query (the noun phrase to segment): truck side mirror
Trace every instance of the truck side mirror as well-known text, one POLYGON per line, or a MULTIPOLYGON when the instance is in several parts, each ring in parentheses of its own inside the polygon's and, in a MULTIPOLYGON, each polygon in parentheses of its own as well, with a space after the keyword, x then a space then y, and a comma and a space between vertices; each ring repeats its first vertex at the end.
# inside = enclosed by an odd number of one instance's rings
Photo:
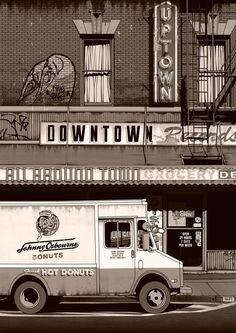
POLYGON ((147 232, 143 233, 142 238, 142 246, 144 251, 148 251, 150 250, 149 239, 149 234, 150 233, 147 232))

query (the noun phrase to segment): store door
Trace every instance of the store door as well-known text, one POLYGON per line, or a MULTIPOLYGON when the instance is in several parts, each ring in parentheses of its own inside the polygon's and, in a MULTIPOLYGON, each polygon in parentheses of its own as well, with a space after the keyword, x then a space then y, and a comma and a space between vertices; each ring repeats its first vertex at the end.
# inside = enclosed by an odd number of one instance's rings
POLYGON ((205 241, 205 226, 206 214, 203 210, 201 197, 191 196, 188 196, 169 201, 166 219, 166 252, 170 255, 175 257, 183 262, 184 268, 186 270, 203 270, 205 266, 205 254, 206 250, 205 241))

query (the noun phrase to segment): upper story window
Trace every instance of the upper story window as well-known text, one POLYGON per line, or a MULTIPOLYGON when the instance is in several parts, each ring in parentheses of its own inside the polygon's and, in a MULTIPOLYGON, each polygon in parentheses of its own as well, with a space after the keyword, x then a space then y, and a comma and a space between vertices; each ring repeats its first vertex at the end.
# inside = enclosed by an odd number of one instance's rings
POLYGON ((112 87, 113 83, 113 74, 112 67, 113 63, 112 40, 110 39, 85 39, 84 42, 83 72, 82 77, 83 97, 84 104, 97 103, 105 104, 112 103, 113 97, 112 95, 113 91, 112 87))
POLYGON ((223 87, 225 83, 226 77, 226 58, 227 58, 225 40, 216 39, 213 46, 210 39, 209 41, 203 40, 199 40, 199 79, 198 83, 199 95, 199 103, 212 103, 216 99, 223 87))
POLYGON ((120 20, 111 20, 108 22, 103 22, 102 14, 104 10, 95 11, 90 9, 91 17, 91 22, 85 22, 79 19, 73 21, 80 35, 80 59, 81 63, 80 66, 81 70, 80 77, 80 105, 92 105, 97 104, 105 105, 114 103, 114 50, 113 46, 114 36, 120 20))

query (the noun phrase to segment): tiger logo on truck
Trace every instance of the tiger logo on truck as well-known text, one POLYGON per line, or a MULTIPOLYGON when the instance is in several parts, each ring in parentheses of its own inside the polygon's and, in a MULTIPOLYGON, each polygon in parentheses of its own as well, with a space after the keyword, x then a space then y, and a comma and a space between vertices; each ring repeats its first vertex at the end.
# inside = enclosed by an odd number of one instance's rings
POLYGON ((37 239, 37 241, 41 240, 42 236, 50 236, 54 234, 58 230, 60 223, 58 218, 52 211, 48 210, 44 210, 40 212, 39 213, 39 217, 37 220, 36 226, 37 230, 39 233, 37 239))

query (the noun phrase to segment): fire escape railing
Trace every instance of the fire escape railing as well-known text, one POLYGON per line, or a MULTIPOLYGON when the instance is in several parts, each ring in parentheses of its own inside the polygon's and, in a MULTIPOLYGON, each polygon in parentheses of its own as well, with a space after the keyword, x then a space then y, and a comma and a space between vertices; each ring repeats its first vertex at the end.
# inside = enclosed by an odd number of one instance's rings
POLYGON ((229 60, 228 58, 225 63, 222 67, 225 66, 225 68, 224 70, 226 74, 226 78, 225 83, 222 88, 218 95, 216 97, 214 104, 214 108, 213 112, 215 112, 216 113, 222 105, 233 87, 236 81, 236 66, 231 67, 235 58, 236 60, 236 46, 235 44, 234 49, 229 56, 229 60), (228 67, 227 65, 228 63, 228 67))
POLYGON ((217 16, 200 8, 200 13, 189 10, 187 0, 185 11, 182 15, 184 19, 181 23, 181 32, 186 34, 186 36, 181 36, 181 41, 185 41, 180 50, 184 50, 184 56, 182 53, 182 75, 180 89, 181 117, 182 133, 182 140, 187 141, 190 149, 191 155, 203 155, 208 156, 208 149, 210 129, 212 125, 216 134, 216 140, 215 144, 217 155, 221 159, 222 153, 221 141, 217 138, 221 136, 221 124, 227 122, 236 122, 236 107, 232 107, 231 103, 231 97, 236 80, 236 44, 224 60, 224 64, 219 68, 215 66, 214 51, 217 44, 217 39, 214 34, 215 34, 214 20, 211 21, 212 26, 210 27, 208 19, 217 16), (198 41, 199 36, 200 45, 212 47, 210 61, 212 65, 208 68, 209 64, 205 66, 200 71, 199 46, 197 53, 196 49, 198 41), (200 31, 198 36, 194 28, 195 22, 198 22, 198 26, 204 26, 204 32, 200 31), (202 96, 200 94, 202 86, 206 92, 202 91, 202 96), (193 34, 189 34, 192 25, 193 34), (201 150, 195 149, 201 145, 201 150), (210 96, 208 88, 212 91, 210 96), (185 22, 185 28, 182 27, 185 22))

